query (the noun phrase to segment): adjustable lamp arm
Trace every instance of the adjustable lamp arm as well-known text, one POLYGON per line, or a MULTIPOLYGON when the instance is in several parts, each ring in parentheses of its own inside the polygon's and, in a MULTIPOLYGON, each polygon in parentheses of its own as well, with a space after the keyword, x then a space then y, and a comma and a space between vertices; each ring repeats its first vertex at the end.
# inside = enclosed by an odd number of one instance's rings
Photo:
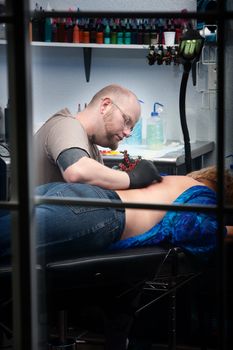
POLYGON ((194 62, 196 63, 200 56, 204 41, 204 38, 200 36, 199 32, 190 28, 183 36, 180 43, 179 48, 179 55, 181 62, 184 66, 184 70, 180 87, 179 105, 180 115, 180 120, 184 141, 185 155, 185 159, 186 171, 187 173, 192 171, 192 164, 191 153, 190 140, 188 128, 186 118, 186 110, 185 106, 187 83, 190 71, 194 62))

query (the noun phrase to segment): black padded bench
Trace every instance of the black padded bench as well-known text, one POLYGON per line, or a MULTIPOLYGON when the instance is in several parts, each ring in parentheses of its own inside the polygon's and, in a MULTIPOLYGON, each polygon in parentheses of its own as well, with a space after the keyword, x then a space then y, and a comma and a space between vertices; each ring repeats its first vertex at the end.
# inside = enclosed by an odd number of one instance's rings
MULTIPOLYGON (((168 332, 169 338, 169 349, 176 349, 176 290, 194 278, 200 275, 200 271, 179 248, 156 247, 139 248, 96 255, 74 259, 54 262, 47 264, 46 269, 46 284, 48 288, 48 300, 49 306, 61 311, 71 308, 77 303, 77 309, 85 303, 86 305, 93 304, 101 305, 108 312, 112 305, 116 305, 109 313, 126 311, 127 315, 131 314, 132 319, 145 309, 165 296, 168 296, 169 304, 169 315, 170 319, 168 332), (150 294, 149 301, 145 304, 141 303, 141 295, 145 292, 150 294)), ((60 343, 64 342, 66 335, 66 330, 65 319, 60 312, 60 318, 59 332, 61 336, 60 343)), ((76 342, 85 342, 85 339, 76 338, 76 342)))
MULTIPOLYGON (((73 338, 67 337, 67 321, 64 310, 77 309, 77 319, 80 305, 84 309, 92 304, 104 309, 111 314, 116 312, 125 313, 132 319, 145 309, 165 296, 169 296, 169 315, 170 319, 168 332, 169 338, 169 349, 176 349, 176 290, 180 287, 199 275, 200 271, 180 249, 176 248, 155 246, 156 247, 139 248, 93 255, 74 259, 51 262, 40 268, 45 279, 47 306, 47 311, 54 315, 56 310, 59 315, 57 333, 50 338, 48 348, 52 350, 66 350, 78 348, 79 344, 88 343, 84 336, 80 337, 78 333, 73 338), (150 294, 149 301, 145 305, 140 299, 145 291, 150 294)), ((0 285, 9 288, 10 282, 11 270, 9 266, 0 266, 0 285)), ((4 327, 4 320, 0 322, 1 332, 5 332, 4 327)), ((113 349, 109 346, 105 344, 106 348, 113 349)), ((106 341, 111 343, 111 338, 106 341)), ((10 289, 8 293, 10 298, 10 289)))

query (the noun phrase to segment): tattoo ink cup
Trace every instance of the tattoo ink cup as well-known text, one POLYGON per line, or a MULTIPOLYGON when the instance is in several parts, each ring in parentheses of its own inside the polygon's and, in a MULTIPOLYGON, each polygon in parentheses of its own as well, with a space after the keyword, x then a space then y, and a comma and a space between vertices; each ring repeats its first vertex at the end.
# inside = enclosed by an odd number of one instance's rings
POLYGON ((175 33, 176 35, 175 31, 171 32, 173 31, 165 31, 164 34, 164 44, 167 46, 174 46, 175 42, 175 33))

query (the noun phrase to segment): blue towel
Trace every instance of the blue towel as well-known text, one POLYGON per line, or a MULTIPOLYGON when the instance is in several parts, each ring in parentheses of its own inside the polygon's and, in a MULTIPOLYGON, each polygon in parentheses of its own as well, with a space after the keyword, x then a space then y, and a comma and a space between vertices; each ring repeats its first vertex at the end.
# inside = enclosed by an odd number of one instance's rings
MULTIPOLYGON (((163 242, 172 244, 173 246, 177 246, 186 251, 204 260, 206 260, 214 251, 216 249, 217 239, 216 233, 218 228, 218 223, 215 214, 209 213, 186 212, 168 211, 160 222, 143 234, 123 240, 117 242, 110 247, 111 250, 120 249, 124 249, 142 246, 152 246, 163 242)), ((216 205, 216 193, 207 187, 198 185, 190 188, 183 192, 174 202, 175 204, 216 205)), ((226 228, 224 233, 226 235, 226 228)))

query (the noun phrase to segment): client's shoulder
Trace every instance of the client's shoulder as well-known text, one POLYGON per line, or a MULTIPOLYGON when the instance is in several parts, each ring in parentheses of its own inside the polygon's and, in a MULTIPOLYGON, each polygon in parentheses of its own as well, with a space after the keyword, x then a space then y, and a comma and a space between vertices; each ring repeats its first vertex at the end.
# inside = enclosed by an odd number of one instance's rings
POLYGON ((163 179, 162 183, 166 184, 164 185, 179 186, 184 187, 186 188, 199 185, 201 186, 205 186, 205 185, 190 177, 183 175, 166 175, 168 176, 164 176, 163 179))

